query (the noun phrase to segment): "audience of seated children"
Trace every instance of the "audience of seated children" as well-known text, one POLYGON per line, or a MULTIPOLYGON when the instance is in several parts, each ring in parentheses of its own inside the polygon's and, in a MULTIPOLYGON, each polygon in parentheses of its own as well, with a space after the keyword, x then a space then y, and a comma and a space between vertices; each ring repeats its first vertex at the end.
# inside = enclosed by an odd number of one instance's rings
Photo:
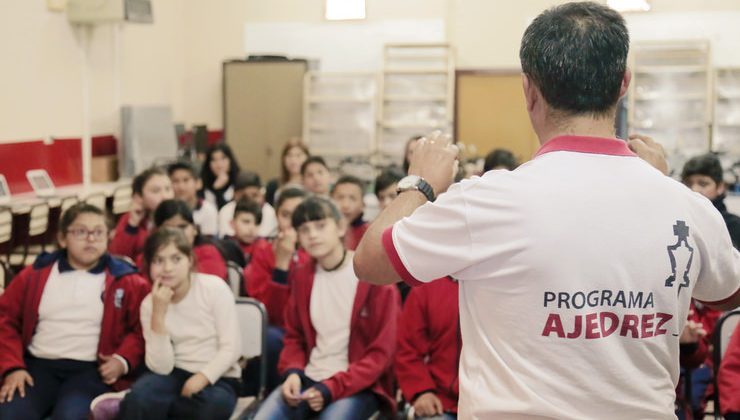
MULTIPOLYGON (((194 270, 199 273, 214 275, 225 280, 228 279, 226 260, 221 251, 212 239, 201 236, 196 225, 195 225, 190 207, 183 201, 175 199, 170 199, 162 202, 157 208, 154 215, 155 226, 158 228, 163 226, 182 230, 190 245, 193 249, 194 259, 194 270)), ((137 261, 137 265, 142 266, 143 254, 137 261)))
POLYGON ((213 204, 198 197, 199 181, 197 173, 193 166, 187 162, 180 161, 172 164, 168 167, 168 173, 170 177, 174 194, 174 198, 181 200, 188 204, 192 210, 194 222, 198 227, 201 234, 208 236, 214 236, 218 235, 218 211, 213 204))
POLYGON ((280 356, 279 370, 286 378, 282 385, 274 390, 261 406, 255 419, 301 419, 316 415, 323 419, 347 418, 366 419, 378 410, 393 416, 394 409, 392 365, 396 347, 397 320, 400 304, 397 289, 393 286, 377 286, 357 280, 352 265, 352 252, 345 249, 342 238, 344 231, 339 212, 330 200, 319 197, 309 197, 297 207, 292 217, 293 227, 297 230, 300 243, 313 259, 297 265, 290 271, 293 278, 290 300, 285 311, 286 323, 285 346, 280 356))
POLYGON ((132 198, 129 212, 121 217, 109 246, 109 252, 114 255, 125 256, 135 262, 143 250, 144 243, 154 225, 153 214, 158 205, 164 200, 174 198, 170 179, 165 171, 158 168, 150 168, 137 175, 132 182, 132 198))
POLYGON ((329 195, 331 179, 330 171, 326 163, 322 157, 318 156, 312 156, 306 159, 301 167, 301 171, 304 189, 318 196, 328 197, 329 195))
POLYGON ((200 195, 219 209, 234 198, 234 191, 233 184, 237 175, 240 171, 239 165, 233 154, 231 149, 226 143, 218 143, 209 147, 201 172, 203 187, 200 195))
POLYGON ((397 185, 404 175, 399 170, 394 167, 391 167, 384 170, 376 177, 374 185, 374 192, 378 200, 380 211, 384 210, 397 196, 397 185))
POLYGON ((146 348, 145 366, 151 371, 137 380, 121 403, 119 417, 124 420, 134 419, 145 420, 194 418, 199 419, 228 419, 233 412, 239 391, 241 338, 233 294, 227 285, 217 277, 195 272, 193 266, 195 261, 190 242, 181 229, 163 227, 154 232, 147 241, 144 253, 146 270, 153 281, 152 291, 141 304, 141 321, 146 348))
POLYGON ((281 171, 280 178, 276 178, 269 181, 266 186, 265 197, 266 202, 274 207, 278 194, 281 189, 292 188, 302 188, 302 183, 301 166, 310 155, 308 147, 298 139, 295 138, 288 141, 284 146, 281 153, 281 171))
POLYGON ((104 213, 97 207, 81 202, 67 209, 61 217, 58 236, 59 250, 52 253, 42 253, 31 266, 25 267, 13 280, 0 300, 0 376, 4 378, 0 387, 0 418, 5 420, 18 419, 86 419, 91 401, 97 396, 106 392, 127 388, 144 358, 144 344, 139 317, 140 304, 150 289, 149 283, 140 276, 134 266, 106 252, 109 231, 104 213))
POLYGON ((720 365, 718 376, 718 384, 720 396, 720 406, 722 414, 726 420, 740 420, 740 324, 737 324, 728 344, 720 365))
POLYGON ((456 418, 459 391, 458 380, 458 368, 462 343, 459 327, 458 300, 458 283, 450 278, 443 278, 411 290, 405 302, 399 322, 398 345, 395 368, 399 386, 405 398, 413 407, 417 419, 443 419, 447 420, 456 418))
POLYGON ((233 236, 234 233, 231 221, 234 219, 234 211, 237 201, 244 199, 248 199, 261 205, 262 219, 259 228, 258 236, 265 237, 272 237, 276 235, 277 231, 277 222, 274 208, 269 204, 264 201, 264 196, 262 190, 261 180, 258 174, 250 171, 243 171, 238 174, 234 183, 234 199, 222 207, 218 214, 219 226, 219 237, 233 236))
POLYGON ((277 213, 279 232, 270 247, 257 247, 253 252, 251 261, 244 271, 244 288, 249 296, 261 301, 266 307, 269 323, 267 337, 267 386, 270 390, 279 384, 280 378, 277 372, 278 357, 283 347, 284 323, 284 312, 290 292, 289 274, 296 265, 306 262, 310 259, 309 255, 302 249, 297 246, 297 235, 292 226, 292 216, 295 209, 306 197, 306 191, 299 189, 289 188, 282 191, 277 202, 277 213))
POLYGON ((510 171, 516 169, 519 165, 517 160, 513 153, 505 149, 495 149, 488 154, 485 158, 483 172, 487 172, 491 170, 505 169, 510 171))
POLYGON ((339 178, 332 188, 331 193, 331 198, 335 202, 341 213, 347 226, 344 242, 346 248, 350 250, 355 250, 361 239, 368 227, 368 223, 363 220, 363 213, 365 206, 363 199, 365 190, 365 185, 359 178, 350 175, 346 175, 339 178))
POLYGON ((728 212, 724 202, 726 190, 726 185, 723 180, 723 172, 721 164, 718 158, 712 154, 706 154, 691 158, 684 166, 681 175, 683 183, 694 191, 703 195, 711 201, 721 214, 727 226, 733 244, 736 249, 740 249, 740 217, 728 212))

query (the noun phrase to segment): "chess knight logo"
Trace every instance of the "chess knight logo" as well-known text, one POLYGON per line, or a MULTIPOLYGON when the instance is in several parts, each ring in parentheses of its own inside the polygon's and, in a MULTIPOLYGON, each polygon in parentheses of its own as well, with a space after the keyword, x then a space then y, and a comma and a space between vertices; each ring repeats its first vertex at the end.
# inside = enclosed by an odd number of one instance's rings
POLYGON ((694 255, 694 249, 688 244, 689 228, 684 221, 677 221, 673 228, 674 234, 677 238, 677 242, 673 245, 669 245, 667 248, 670 260, 672 273, 665 281, 665 287, 673 287, 678 277, 680 282, 678 288, 677 296, 680 296, 682 288, 689 287, 690 283, 689 273, 694 255))

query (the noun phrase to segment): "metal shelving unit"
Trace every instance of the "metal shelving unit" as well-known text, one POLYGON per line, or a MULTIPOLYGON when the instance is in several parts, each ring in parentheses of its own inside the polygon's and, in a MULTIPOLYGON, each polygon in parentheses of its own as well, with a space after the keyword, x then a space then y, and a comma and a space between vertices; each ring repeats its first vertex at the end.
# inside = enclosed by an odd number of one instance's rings
POLYGON ((715 72, 714 107, 714 125, 712 150, 720 153, 724 162, 728 166, 740 161, 740 67, 733 68, 717 68, 715 72))
POLYGON ((405 145, 410 136, 427 134, 435 129, 451 133, 454 114, 454 76, 455 72, 454 51, 448 44, 387 44, 384 49, 384 64, 380 88, 381 96, 378 117, 378 151, 400 161, 403 155, 405 145))

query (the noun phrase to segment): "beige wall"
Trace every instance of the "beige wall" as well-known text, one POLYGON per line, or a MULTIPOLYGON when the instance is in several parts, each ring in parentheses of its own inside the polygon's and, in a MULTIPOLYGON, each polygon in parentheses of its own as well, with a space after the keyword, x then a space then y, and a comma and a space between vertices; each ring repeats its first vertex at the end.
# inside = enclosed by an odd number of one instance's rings
MULTIPOLYGON (((323 22, 323 0, 152 0, 155 18, 153 25, 124 24, 120 29, 118 56, 115 55, 116 36, 112 25, 104 25, 94 29, 90 47, 92 125, 93 133, 118 133, 118 104, 171 104, 175 119, 189 124, 205 123, 214 128, 221 128, 221 63, 224 59, 244 56, 244 24, 251 22, 323 22)), ((0 141, 49 137, 78 136, 82 133, 82 62, 79 44, 64 14, 47 11, 43 0, 4 0, 0 21, 0 56, 4 58, 0 71, 0 141)), ((369 0, 367 8, 369 20, 398 19, 445 19, 449 41, 457 48, 459 68, 518 68, 517 52, 521 35, 530 19, 546 8, 563 0, 538 0, 516 1, 489 0, 369 0)), ((740 10, 740 0, 652 0, 654 13, 702 10, 740 10)))

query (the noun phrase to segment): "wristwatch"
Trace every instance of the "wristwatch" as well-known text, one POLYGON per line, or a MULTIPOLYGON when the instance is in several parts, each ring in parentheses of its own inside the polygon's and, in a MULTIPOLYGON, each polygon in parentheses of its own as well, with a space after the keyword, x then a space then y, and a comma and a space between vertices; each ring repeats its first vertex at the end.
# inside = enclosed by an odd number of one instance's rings
POLYGON ((433 189, 429 183, 419 176, 415 175, 408 175, 400 180, 397 185, 397 193, 401 194, 400 193, 411 190, 415 190, 419 191, 424 194, 428 201, 434 202, 436 198, 433 189))

